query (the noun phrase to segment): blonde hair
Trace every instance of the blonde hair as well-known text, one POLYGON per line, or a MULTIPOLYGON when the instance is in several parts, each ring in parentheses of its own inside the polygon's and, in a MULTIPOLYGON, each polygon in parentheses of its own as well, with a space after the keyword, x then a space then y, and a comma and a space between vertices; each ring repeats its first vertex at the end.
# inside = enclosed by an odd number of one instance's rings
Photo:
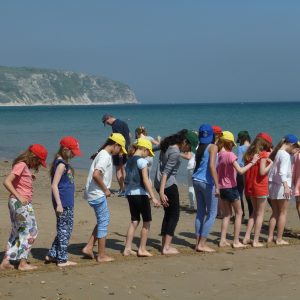
POLYGON ((136 138, 139 138, 141 134, 144 134, 142 135, 147 136, 147 131, 145 127, 143 126, 139 126, 139 127, 135 129, 135 134, 136 138))
POLYGON ((264 139, 265 138, 258 137, 254 139, 254 140, 248 148, 243 157, 244 161, 250 161, 253 157, 255 154, 259 154, 262 151, 267 151, 269 152, 271 148, 272 144, 264 139))
POLYGON ((72 173, 73 176, 74 174, 74 169, 68 164, 69 162, 69 157, 66 156, 64 152, 65 147, 61 146, 57 152, 54 156, 54 158, 51 164, 50 170, 49 172, 51 177, 53 177, 55 173, 55 163, 56 159, 60 156, 65 160, 68 165, 68 166, 72 173))
POLYGON ((20 162, 24 162, 29 168, 33 168, 39 166, 41 163, 40 158, 39 158, 32 152, 28 149, 23 152, 17 157, 13 160, 12 166, 14 166, 18 163, 20 162))
POLYGON ((224 146, 224 149, 228 151, 232 151, 233 147, 235 146, 234 142, 227 140, 223 139, 219 139, 217 143, 218 149, 219 152, 224 146))

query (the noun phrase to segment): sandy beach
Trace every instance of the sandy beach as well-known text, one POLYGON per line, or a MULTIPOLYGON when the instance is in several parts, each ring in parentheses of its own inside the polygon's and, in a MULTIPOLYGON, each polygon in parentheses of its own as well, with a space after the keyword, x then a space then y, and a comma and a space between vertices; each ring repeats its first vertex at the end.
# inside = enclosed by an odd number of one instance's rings
MULTIPOLYGON (((160 254, 160 229, 163 212, 162 208, 152 210, 153 220, 147 248, 154 256, 150 258, 124 257, 120 254, 123 249, 130 218, 127 200, 116 196, 109 198, 111 218, 107 243, 107 253, 115 258, 113 263, 97 264, 95 261, 83 258, 81 252, 95 224, 94 212, 82 198, 82 192, 87 175, 86 171, 76 171, 76 199, 74 228, 69 249, 70 259, 79 263, 77 267, 59 268, 52 264, 44 265, 44 257, 55 236, 55 216, 50 198, 50 181, 48 171, 43 169, 38 175, 34 187, 33 204, 38 222, 39 234, 31 253, 30 262, 39 267, 37 271, 29 272, 22 272, 15 270, 0 271, 0 299, 149 299, 260 299, 298 299, 300 290, 300 240, 297 235, 300 231, 300 222, 293 201, 290 204, 285 236, 291 245, 279 247, 272 244, 259 249, 248 248, 244 250, 236 250, 231 248, 219 249, 217 245, 220 234, 220 220, 216 221, 209 239, 209 244, 218 251, 212 255, 194 252, 194 223, 195 215, 187 212, 187 187, 180 185, 181 205, 180 219, 176 232, 175 245, 181 252, 176 256, 164 256, 160 254)), ((0 247, 4 249, 11 228, 7 205, 8 194, 1 183, 0 190, 0 247)), ((3 161, 0 164, 0 182, 7 175, 11 167, 11 162, 3 161)), ((271 211, 269 206, 266 211, 262 237, 266 239, 267 223, 271 211)), ((244 224, 242 230, 242 236, 247 228, 244 224)), ((231 224, 230 232, 234 231, 231 224)), ((113 188, 117 188, 115 182, 113 188)))

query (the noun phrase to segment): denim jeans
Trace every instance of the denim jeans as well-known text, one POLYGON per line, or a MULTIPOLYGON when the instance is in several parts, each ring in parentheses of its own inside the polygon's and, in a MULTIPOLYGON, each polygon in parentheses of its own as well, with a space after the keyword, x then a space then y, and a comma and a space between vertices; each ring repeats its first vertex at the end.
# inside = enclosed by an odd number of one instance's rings
POLYGON ((215 221, 217 213, 218 199, 214 196, 215 191, 214 186, 203 182, 195 181, 194 179, 193 184, 197 201, 197 213, 195 223, 195 232, 197 237, 202 237, 207 238, 210 232, 211 228, 215 221))

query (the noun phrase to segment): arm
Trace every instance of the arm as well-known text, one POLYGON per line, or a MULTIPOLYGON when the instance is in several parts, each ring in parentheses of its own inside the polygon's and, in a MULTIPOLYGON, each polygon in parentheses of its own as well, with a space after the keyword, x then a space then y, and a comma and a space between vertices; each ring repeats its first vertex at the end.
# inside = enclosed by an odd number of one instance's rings
POLYGON ((4 187, 18 200, 24 205, 27 205, 28 203, 28 201, 21 195, 17 192, 12 183, 15 179, 18 176, 14 175, 16 174, 10 173, 5 179, 3 183, 4 187))
POLYGON ((141 170, 142 172, 143 183, 144 183, 146 189, 150 196, 151 201, 152 200, 155 207, 159 207, 160 205, 160 201, 156 199, 155 195, 152 189, 151 184, 148 177, 148 170, 147 166, 141 170))
POLYGON ((103 173, 99 170, 95 169, 93 173, 93 178, 94 180, 104 193, 106 197, 110 197, 111 196, 111 192, 110 191, 106 186, 103 181, 103 173))
POLYGON ((266 158, 262 158, 260 161, 260 167, 259 172, 261 176, 263 176, 267 174, 268 174, 269 171, 273 163, 273 161, 271 160, 266 158), (267 164, 268 162, 268 166, 267 164))
POLYGON ((279 175, 281 178, 282 183, 284 187, 284 195, 285 199, 289 199, 291 197, 292 193, 292 191, 288 184, 288 180, 287 176, 289 172, 290 159, 289 155, 282 155, 279 159, 279 175))
POLYGON ((164 193, 166 183, 167 179, 167 175, 166 174, 162 174, 161 180, 160 183, 160 187, 159 191, 160 199, 163 205, 163 206, 167 207, 169 206, 168 202, 168 198, 164 193))
POLYGON ((190 160, 192 157, 192 152, 183 152, 185 153, 180 153, 180 155, 183 159, 190 160))
POLYGON ((233 163, 233 166, 239 174, 243 175, 245 173, 259 160, 259 155, 257 154, 255 154, 251 162, 245 166, 244 167, 240 167, 238 163, 236 162, 238 161, 234 161, 233 163))
POLYGON ((55 200, 57 205, 56 210, 56 211, 58 214, 63 212, 63 209, 59 193, 58 185, 60 181, 62 176, 64 173, 66 169, 65 165, 63 163, 59 163, 56 169, 51 186, 51 189, 55 200))
POLYGON ((218 177, 216 169, 216 159, 218 148, 216 145, 211 145, 209 149, 210 156, 209 167, 210 172, 215 184, 215 196, 218 197, 219 195, 219 190, 218 177))

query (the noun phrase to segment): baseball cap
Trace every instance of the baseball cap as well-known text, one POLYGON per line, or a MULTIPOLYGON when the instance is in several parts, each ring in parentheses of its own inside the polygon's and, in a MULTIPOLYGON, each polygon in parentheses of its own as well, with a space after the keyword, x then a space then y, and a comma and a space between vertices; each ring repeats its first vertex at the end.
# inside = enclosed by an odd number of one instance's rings
POLYGON ((222 128, 216 125, 214 125, 212 126, 214 134, 219 134, 217 135, 222 134, 222 128))
POLYGON ((71 136, 64 136, 60 141, 60 145, 71 150, 72 153, 77 156, 81 156, 82 154, 82 153, 79 147, 79 143, 77 139, 71 136))
POLYGON ((250 138, 249 132, 245 130, 246 131, 240 131, 238 134, 238 136, 236 142, 239 143, 240 143, 241 139, 245 137, 248 138, 250 138))
POLYGON ((105 113, 102 117, 102 122, 104 125, 105 126, 106 125, 106 121, 111 117, 112 117, 112 115, 108 113, 105 113))
POLYGON ((262 138, 271 144, 272 144, 272 140, 271 136, 264 132, 262 132, 258 134, 257 133, 256 138, 262 138))
POLYGON ((208 124, 202 124, 199 128, 199 142, 204 144, 208 144, 212 142, 214 137, 214 134, 212 126, 208 124))
POLYGON ((288 134, 284 136, 285 141, 289 143, 296 144, 294 143, 298 143, 299 140, 295 135, 291 134, 288 134))
POLYGON ((229 131, 223 131, 223 135, 219 138, 227 141, 230 141, 234 143, 234 145, 236 145, 235 142, 234 135, 229 131))
POLYGON ((191 146, 191 150, 194 154, 196 152, 196 148, 198 145, 198 136, 194 131, 188 130, 185 136, 191 146))
POLYGON ((121 146, 123 154, 127 154, 127 151, 125 147, 125 139, 123 135, 119 133, 112 133, 109 137, 109 139, 113 140, 115 142, 121 146))
POLYGON ((42 166, 46 168, 46 160, 48 155, 48 151, 47 150, 43 145, 39 144, 33 144, 29 146, 28 150, 32 152, 34 154, 40 159, 42 166))
POLYGON ((151 141, 147 140, 149 139, 143 138, 138 138, 136 143, 134 144, 137 146, 143 147, 149 150, 150 154, 150 156, 154 157, 154 154, 152 150, 152 145, 151 141))

